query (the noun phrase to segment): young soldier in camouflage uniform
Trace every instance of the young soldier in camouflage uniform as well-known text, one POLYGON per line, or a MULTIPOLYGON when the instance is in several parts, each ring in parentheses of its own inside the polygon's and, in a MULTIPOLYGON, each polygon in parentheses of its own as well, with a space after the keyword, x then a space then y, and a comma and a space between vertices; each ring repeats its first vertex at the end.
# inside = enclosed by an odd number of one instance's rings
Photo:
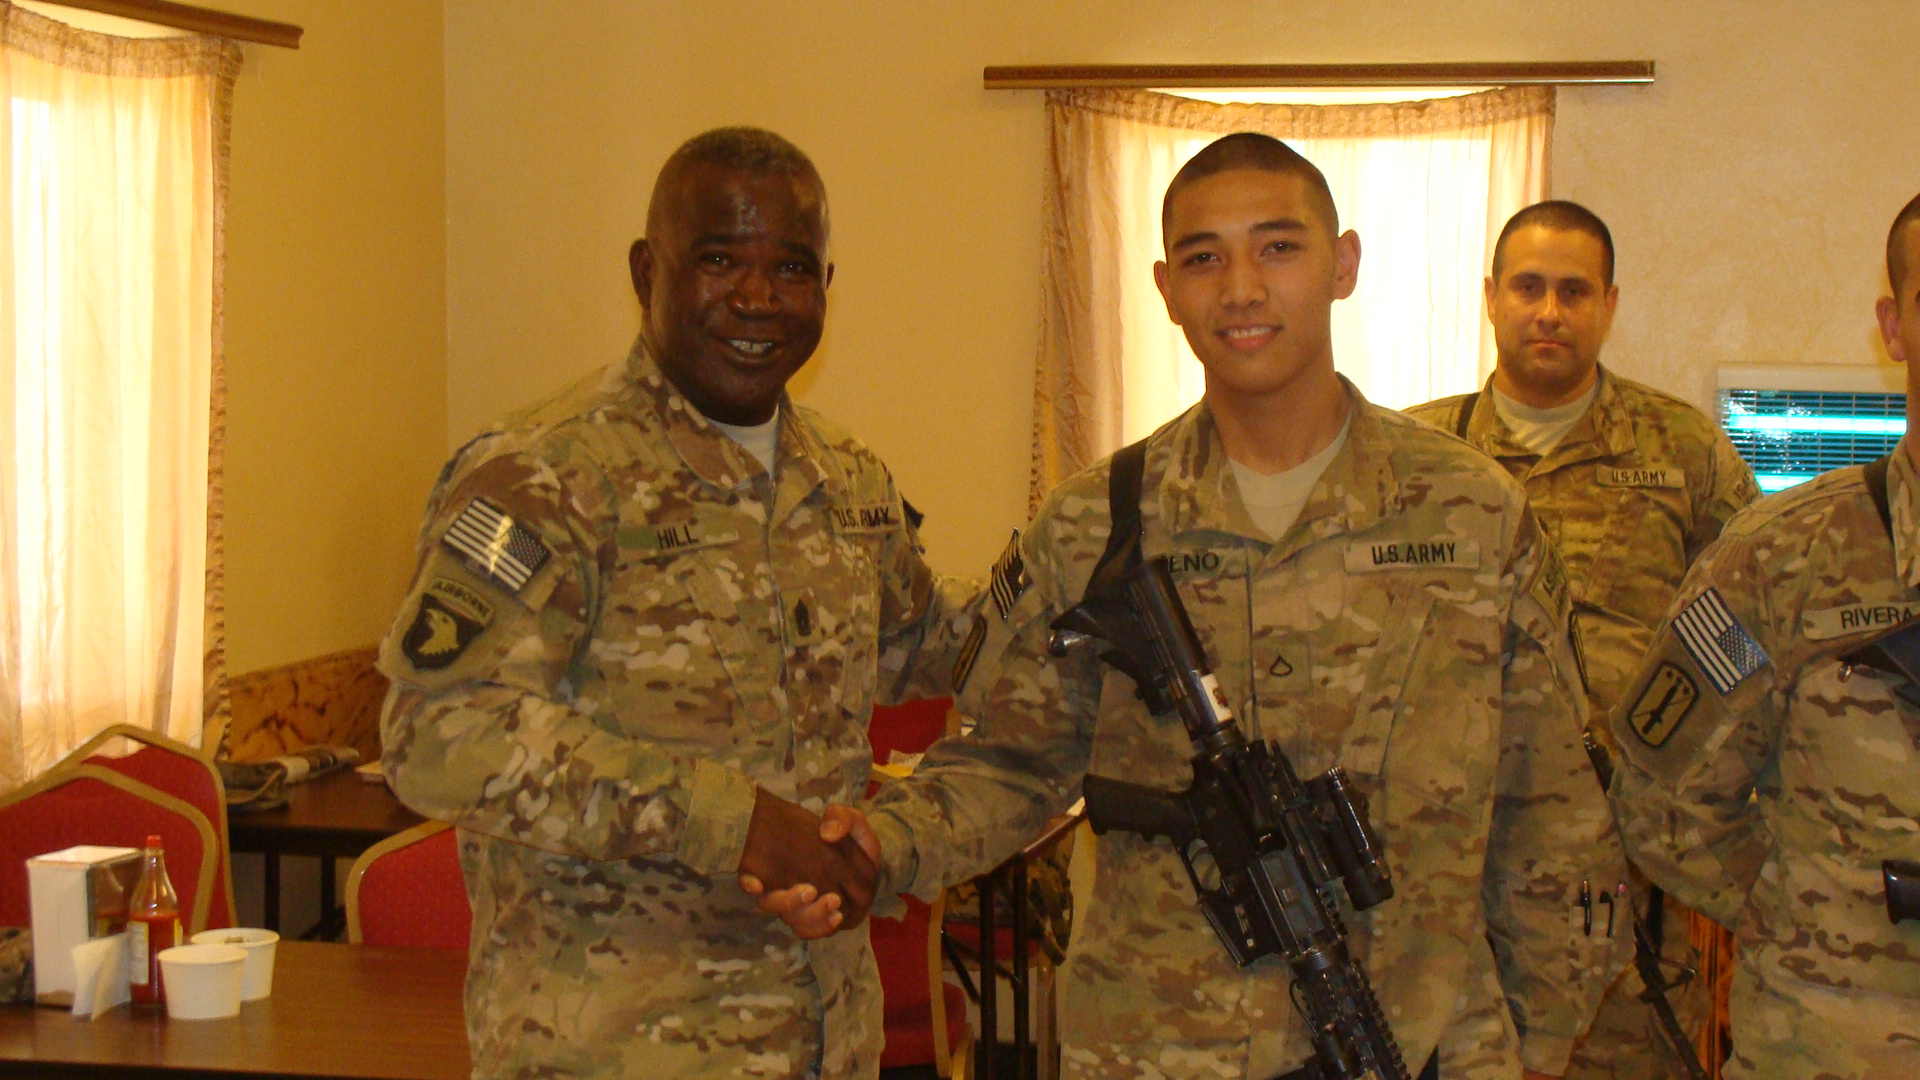
POLYGON ((1909 432, 1882 468, 1847 467, 1762 500, 1731 521, 1721 540, 1689 572, 1650 653, 1611 718, 1622 757, 1611 794, 1631 856, 1657 884, 1737 932, 1729 1080, 1896 1080, 1920 1076, 1920 922, 1891 923, 1884 895, 1882 860, 1920 860, 1920 711, 1913 681, 1868 648, 1892 630, 1920 621, 1920 452, 1913 429, 1920 403, 1920 198, 1899 215, 1889 239, 1888 270, 1893 296, 1879 300, 1880 321, 1890 355, 1907 365, 1909 432))
POLYGON ((383 721, 386 773, 404 803, 461 827, 460 851, 474 917, 466 1008, 476 1077, 874 1077, 881 1033, 879 987, 865 932, 807 944, 757 910, 731 879, 736 870, 779 883, 814 881, 858 923, 875 869, 863 852, 823 846, 815 811, 862 795, 871 759, 865 733, 873 698, 905 692, 911 673, 936 672, 912 690, 944 694, 953 658, 908 660, 956 607, 930 573, 887 469, 851 435, 785 397, 783 386, 818 344, 829 277, 825 191, 806 156, 771 133, 729 128, 692 139, 663 168, 631 266, 645 326, 628 358, 480 436, 451 461, 430 499, 414 587, 380 655, 393 686, 383 721))
MULTIPOLYGON (((1249 737, 1277 740, 1304 777, 1340 762, 1368 795, 1398 893, 1362 915, 1345 910, 1354 951, 1368 970, 1410 1070, 1449 1078, 1558 1074, 1623 955, 1579 934, 1576 901, 1582 880, 1610 888, 1626 871, 1601 793, 1578 743, 1582 714, 1567 636, 1565 575, 1510 477, 1456 440, 1368 402, 1332 368, 1330 305, 1353 291, 1360 256, 1357 236, 1341 234, 1320 172, 1277 140, 1245 133, 1219 140, 1186 165, 1170 187, 1163 219, 1167 259, 1155 269, 1166 303, 1206 368, 1206 399, 1150 438, 1141 511, 1145 553, 1166 557, 1229 703, 1249 737)), ((1049 622, 1079 601, 1111 528, 1105 464, 1065 482, 998 570, 985 643, 963 685, 962 707, 980 722, 973 738, 936 743, 912 778, 885 788, 869 809, 886 888, 926 895, 995 864, 1074 799, 1088 773, 1174 790, 1189 782, 1191 747, 1178 719, 1148 716, 1128 679, 1082 651, 1062 660, 1048 654, 1049 622)), ((1266 1077, 1298 1067, 1309 1053, 1283 961, 1273 956, 1237 969, 1204 918, 1173 846, 1113 830, 1097 839, 1097 877, 1060 978, 1064 1072, 1073 1077, 1266 1077)))
MULTIPOLYGON (((1618 300, 1611 235, 1599 218, 1575 203, 1539 203, 1517 213, 1502 230, 1484 288, 1497 346, 1497 370, 1479 394, 1446 398, 1408 409, 1409 415, 1460 435, 1501 463, 1525 487, 1530 506, 1567 565, 1576 642, 1584 662, 1590 719, 1602 744, 1612 743, 1606 717, 1641 660, 1688 566, 1719 534, 1726 521, 1758 495, 1750 469, 1718 427, 1691 405, 1606 370, 1598 361, 1618 300)), ((1575 1051, 1568 1078, 1646 1080, 1686 1075, 1651 1010, 1640 998, 1644 984, 1631 967, 1611 988, 1592 1029, 1575 1051)), ((1659 924, 1670 973, 1699 963, 1688 936, 1687 909, 1669 898, 1659 924)), ((1667 994, 1689 1035, 1696 1033, 1710 1011, 1711 987, 1697 977, 1667 994)), ((1636 908, 1648 910, 1648 885, 1635 878, 1636 908)))

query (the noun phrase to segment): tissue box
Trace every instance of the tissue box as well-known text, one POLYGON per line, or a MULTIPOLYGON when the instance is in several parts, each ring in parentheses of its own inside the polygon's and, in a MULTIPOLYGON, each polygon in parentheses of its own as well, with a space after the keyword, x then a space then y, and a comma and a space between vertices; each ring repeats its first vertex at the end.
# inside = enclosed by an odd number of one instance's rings
POLYGON ((71 1006, 76 988, 72 952, 76 945, 124 931, 128 901, 140 870, 140 852, 135 848, 82 845, 27 859, 35 977, 35 1000, 42 1005, 71 1006))

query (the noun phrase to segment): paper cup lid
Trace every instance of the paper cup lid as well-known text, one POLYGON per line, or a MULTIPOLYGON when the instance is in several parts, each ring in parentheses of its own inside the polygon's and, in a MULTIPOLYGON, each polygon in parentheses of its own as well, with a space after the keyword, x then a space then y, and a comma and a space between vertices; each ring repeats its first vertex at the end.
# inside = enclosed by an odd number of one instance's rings
POLYGON ((241 947, 256 947, 277 942, 281 938, 277 932, 259 928, 234 927, 229 928, 204 930, 193 935, 190 940, 193 944, 218 945, 229 945, 241 947))
POLYGON ((157 958, 164 963, 205 965, 244 962, 246 958, 245 950, 237 946, 221 944, 189 944, 162 949, 157 958))

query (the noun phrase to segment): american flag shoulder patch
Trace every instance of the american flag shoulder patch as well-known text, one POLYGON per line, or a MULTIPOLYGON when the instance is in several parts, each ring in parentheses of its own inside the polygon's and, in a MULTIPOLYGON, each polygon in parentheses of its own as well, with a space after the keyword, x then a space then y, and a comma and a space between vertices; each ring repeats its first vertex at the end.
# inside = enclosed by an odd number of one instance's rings
POLYGON ((550 557, 550 552, 535 534, 516 523, 513 518, 485 499, 475 498, 454 520, 442 537, 442 541, 486 577, 517 594, 550 557))
POLYGON ((997 561, 991 576, 990 591, 991 599, 1004 623, 1012 608, 1029 584, 1020 543, 1021 535, 1019 530, 1015 529, 1007 547, 997 561))
POLYGON ((1708 588, 1673 617, 1672 628, 1701 672, 1718 693, 1725 695, 1741 682, 1770 661, 1758 643, 1732 613, 1716 588, 1708 588))

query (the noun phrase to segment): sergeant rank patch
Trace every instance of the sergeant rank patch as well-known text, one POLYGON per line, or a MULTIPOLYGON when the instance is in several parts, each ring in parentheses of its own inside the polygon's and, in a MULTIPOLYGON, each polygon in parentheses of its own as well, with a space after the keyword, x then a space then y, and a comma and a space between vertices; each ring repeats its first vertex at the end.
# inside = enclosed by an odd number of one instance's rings
POLYGON ((512 518, 484 499, 475 498, 456 518, 442 537, 442 542, 462 556, 481 573, 516 595, 550 557, 549 551, 536 535, 516 523, 512 518))
POLYGON ((1717 692, 1723 696, 1769 661, 1768 656, 1740 622, 1734 617, 1716 588, 1708 588, 1673 617, 1672 628, 1694 661, 1717 692))
POLYGON ((400 642, 403 655, 419 670, 436 670, 450 665, 490 623, 494 610, 484 597, 468 586, 447 578, 434 578, 422 593, 416 618, 400 642))
POLYGON ((1669 740, 1698 698, 1698 690, 1691 677, 1681 668, 1671 663, 1662 662, 1630 710, 1629 721, 1636 734, 1651 747, 1658 748, 1669 740))

